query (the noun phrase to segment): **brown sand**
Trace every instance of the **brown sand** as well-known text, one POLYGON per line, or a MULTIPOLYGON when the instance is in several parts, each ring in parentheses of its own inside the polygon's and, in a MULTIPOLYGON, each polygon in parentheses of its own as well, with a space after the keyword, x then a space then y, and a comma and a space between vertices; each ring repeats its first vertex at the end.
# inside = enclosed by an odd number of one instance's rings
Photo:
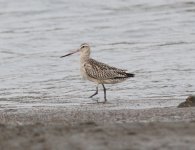
POLYGON ((67 106, 52 108, 54 107, 41 107, 23 108, 15 109, 17 108, 1 109, 0 112, 0 150, 43 150, 41 149, 50 150, 62 150, 66 149, 69 150, 105 150, 110 149, 115 150, 154 150, 158 149, 169 150, 167 149, 176 150, 195 150, 195 108, 177 108, 173 107, 165 108, 157 108, 136 110, 130 109, 114 109, 104 105, 85 105, 83 106, 67 106))

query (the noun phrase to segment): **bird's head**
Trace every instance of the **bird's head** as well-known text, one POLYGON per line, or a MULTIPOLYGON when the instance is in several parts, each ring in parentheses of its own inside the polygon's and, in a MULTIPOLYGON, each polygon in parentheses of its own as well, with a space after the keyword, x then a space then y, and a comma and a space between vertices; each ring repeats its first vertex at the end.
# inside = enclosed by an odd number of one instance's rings
POLYGON ((73 51, 65 55, 61 56, 61 58, 64 57, 71 55, 75 53, 80 52, 82 56, 83 55, 87 56, 85 55, 89 56, 90 54, 90 48, 89 44, 85 43, 84 43, 82 44, 81 44, 79 49, 73 51))

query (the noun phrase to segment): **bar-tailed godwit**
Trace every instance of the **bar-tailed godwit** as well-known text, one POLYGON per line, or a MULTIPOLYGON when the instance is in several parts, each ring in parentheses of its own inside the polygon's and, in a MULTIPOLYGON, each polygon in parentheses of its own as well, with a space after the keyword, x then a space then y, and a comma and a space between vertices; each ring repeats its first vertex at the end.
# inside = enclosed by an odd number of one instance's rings
POLYGON ((81 44, 80 48, 76 50, 65 55, 61 56, 61 58, 64 57, 71 55, 77 52, 80 52, 80 71, 83 78, 96 83, 97 84, 95 93, 89 97, 91 98, 96 95, 98 94, 98 86, 100 83, 103 87, 104 93, 104 102, 108 101, 107 100, 106 95, 106 89, 104 85, 105 84, 113 84, 122 82, 131 77, 134 77, 134 74, 125 72, 128 70, 120 69, 116 68, 103 63, 97 61, 91 58, 90 57, 90 51, 91 53, 90 46, 86 43, 82 43, 84 44, 81 44))

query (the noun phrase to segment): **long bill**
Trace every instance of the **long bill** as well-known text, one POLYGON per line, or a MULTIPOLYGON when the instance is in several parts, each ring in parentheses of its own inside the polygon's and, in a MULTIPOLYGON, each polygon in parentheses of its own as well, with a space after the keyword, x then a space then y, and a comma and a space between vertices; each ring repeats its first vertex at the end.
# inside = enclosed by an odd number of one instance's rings
POLYGON ((78 49, 76 50, 71 52, 67 54, 60 57, 61 58, 71 55, 80 51, 80 49, 78 49))

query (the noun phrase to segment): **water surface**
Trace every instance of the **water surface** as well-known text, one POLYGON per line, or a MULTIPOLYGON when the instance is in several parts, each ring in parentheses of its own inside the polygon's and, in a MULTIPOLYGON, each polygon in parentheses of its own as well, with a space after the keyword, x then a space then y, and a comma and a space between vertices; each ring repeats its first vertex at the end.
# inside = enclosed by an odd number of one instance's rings
POLYGON ((103 92, 101 91, 98 96, 92 99, 87 98, 95 91, 95 84, 81 79, 79 69, 79 54, 60 60, 59 56, 66 54, 68 51, 79 47, 81 43, 86 42, 90 44, 92 48, 92 57, 98 60, 114 66, 126 69, 130 72, 135 73, 136 77, 125 82, 115 85, 107 85, 108 91, 107 96, 110 103, 117 104, 120 109, 120 104, 130 108, 142 108, 176 106, 183 99, 195 92, 195 1, 179 0, 172 0, 168 1, 158 0, 140 0, 136 1, 120 0, 107 1, 74 0, 70 1, 66 0, 19 0, 15 1, 11 0, 0 0, 0 104, 0 108, 9 108, 39 106, 78 105, 82 104, 95 103, 93 100, 103 100, 103 92))

